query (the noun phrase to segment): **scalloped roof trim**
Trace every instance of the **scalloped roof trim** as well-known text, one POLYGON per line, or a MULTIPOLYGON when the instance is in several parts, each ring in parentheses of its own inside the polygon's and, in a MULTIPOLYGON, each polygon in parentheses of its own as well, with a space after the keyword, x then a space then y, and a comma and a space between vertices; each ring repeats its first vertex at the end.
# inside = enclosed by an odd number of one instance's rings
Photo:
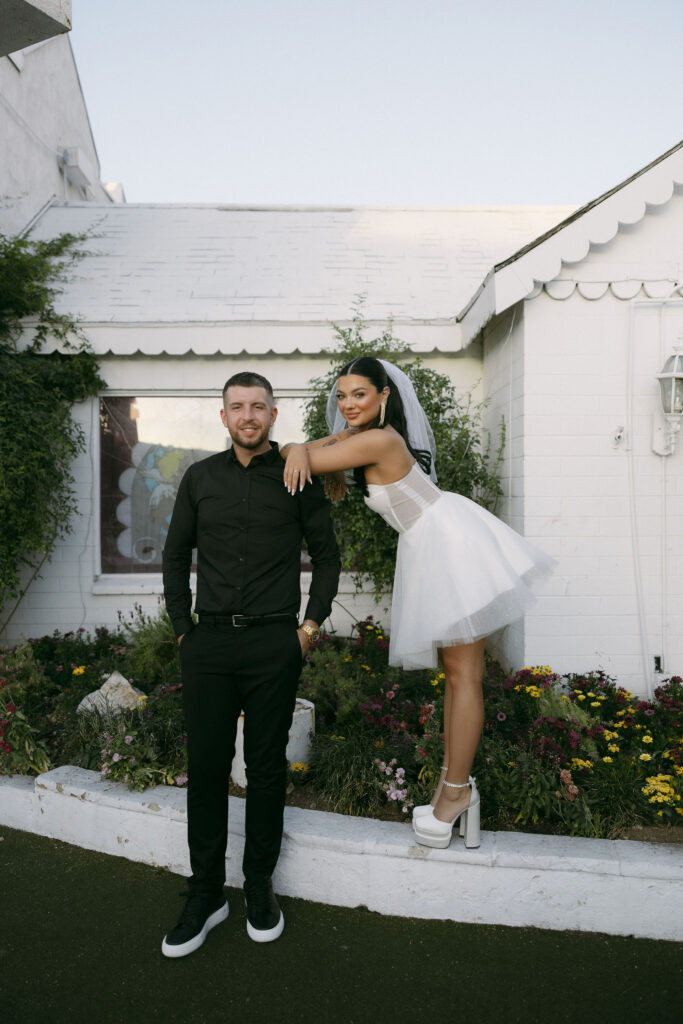
MULTIPOLYGON (((586 257, 592 244, 602 244, 614 239, 621 225, 635 224, 645 216, 648 206, 661 206, 671 199, 676 185, 683 185, 683 140, 644 168, 577 211, 552 229, 495 266, 483 285, 459 314, 458 320, 463 326, 463 343, 468 344, 479 332, 488 320, 522 299, 534 294, 539 285, 545 285, 548 292, 547 284, 552 281, 558 285, 552 297, 565 298, 566 285, 572 285, 569 295, 574 289, 574 282, 555 282, 564 265, 578 263, 586 257)), ((592 284, 585 289, 592 299, 598 297, 592 284)), ((639 282, 646 291, 654 282, 639 282)), ((669 282, 672 289, 677 282, 669 282)))
POLYGON ((635 298, 641 291, 650 299, 665 299, 677 294, 683 296, 683 283, 679 285, 678 281, 670 279, 652 280, 597 281, 577 281, 565 279, 557 279, 543 283, 536 282, 528 297, 534 298, 544 291, 553 300, 564 301, 577 292, 585 299, 592 301, 600 299, 609 291, 616 299, 629 300, 635 298))

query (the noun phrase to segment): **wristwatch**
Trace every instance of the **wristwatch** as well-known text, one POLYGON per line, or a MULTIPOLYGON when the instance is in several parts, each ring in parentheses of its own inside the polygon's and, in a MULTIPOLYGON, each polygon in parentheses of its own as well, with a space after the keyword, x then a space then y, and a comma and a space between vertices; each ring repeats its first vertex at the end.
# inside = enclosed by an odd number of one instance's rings
POLYGON ((320 640, 321 636, 321 632, 319 627, 309 625, 304 623, 299 626, 298 628, 305 632, 308 637, 310 646, 315 646, 320 640))

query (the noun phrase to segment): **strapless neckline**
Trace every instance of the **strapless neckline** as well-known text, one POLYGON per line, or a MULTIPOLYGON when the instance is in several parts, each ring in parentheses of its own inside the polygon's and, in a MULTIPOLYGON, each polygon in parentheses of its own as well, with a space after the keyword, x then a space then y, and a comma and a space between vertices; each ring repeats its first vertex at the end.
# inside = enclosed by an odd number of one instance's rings
POLYGON ((406 474, 402 478, 398 478, 397 480, 381 484, 366 483, 367 488, 385 488, 399 484, 408 479, 408 478, 412 473, 414 469, 418 466, 417 462, 414 462, 406 474))

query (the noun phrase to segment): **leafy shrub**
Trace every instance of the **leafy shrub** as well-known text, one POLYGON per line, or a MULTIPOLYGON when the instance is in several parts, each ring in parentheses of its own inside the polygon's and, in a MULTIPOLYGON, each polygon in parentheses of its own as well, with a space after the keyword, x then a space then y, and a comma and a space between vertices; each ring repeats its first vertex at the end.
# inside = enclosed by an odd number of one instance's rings
MULTIPOLYGON (((590 836, 617 836, 624 828, 643 823, 681 823, 683 790, 683 680, 675 676, 657 690, 652 701, 640 700, 601 672, 560 677, 547 666, 526 668, 507 676, 493 661, 487 661, 484 685, 485 726, 474 766, 486 828, 521 828, 590 836)), ((75 633, 35 640, 0 655, 0 771, 38 772, 53 764, 73 763, 103 772, 103 776, 138 789, 161 782, 183 785, 186 778, 185 734, 180 685, 178 678, 176 646, 166 618, 151 619, 136 610, 117 632, 75 633), (101 684, 102 674, 114 666, 142 687, 143 679, 154 684, 136 708, 119 716, 75 715, 79 697, 101 684)), ((405 672, 387 666, 388 636, 372 618, 357 624, 350 639, 326 635, 318 648, 307 656, 299 693, 315 702, 317 731, 309 765, 290 765, 289 778, 296 785, 311 784, 331 808, 344 813, 404 817, 413 805, 427 802, 438 780, 443 753, 441 736, 445 676, 439 671, 405 672)))

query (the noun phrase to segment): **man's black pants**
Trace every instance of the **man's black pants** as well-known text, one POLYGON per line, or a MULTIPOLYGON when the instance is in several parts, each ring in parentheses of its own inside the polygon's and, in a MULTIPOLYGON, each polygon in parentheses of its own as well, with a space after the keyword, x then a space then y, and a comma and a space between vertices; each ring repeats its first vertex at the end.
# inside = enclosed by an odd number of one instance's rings
POLYGON ((247 780, 245 844, 243 871, 247 881, 268 879, 274 871, 281 845, 287 773, 286 748, 294 710, 297 685, 302 666, 301 648, 293 616, 291 621, 235 628, 227 625, 206 625, 201 622, 181 641, 180 652, 188 743, 188 840, 192 873, 189 884, 192 892, 218 894, 224 886, 228 817, 228 788, 239 715, 244 710, 244 752, 247 780))

